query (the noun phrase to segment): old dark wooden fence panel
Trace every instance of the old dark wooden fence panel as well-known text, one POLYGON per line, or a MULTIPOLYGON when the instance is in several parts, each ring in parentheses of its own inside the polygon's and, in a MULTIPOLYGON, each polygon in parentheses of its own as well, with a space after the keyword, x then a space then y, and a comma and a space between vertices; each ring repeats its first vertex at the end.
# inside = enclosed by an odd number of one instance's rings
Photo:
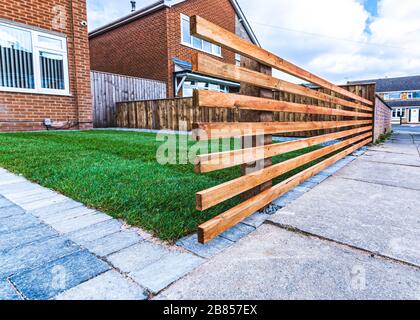
POLYGON ((117 109, 116 104, 121 101, 145 100, 154 99, 161 99, 166 97, 166 85, 164 82, 146 79, 95 71, 91 71, 91 78, 92 96, 94 123, 94 127, 98 128, 113 127, 117 127, 117 109))

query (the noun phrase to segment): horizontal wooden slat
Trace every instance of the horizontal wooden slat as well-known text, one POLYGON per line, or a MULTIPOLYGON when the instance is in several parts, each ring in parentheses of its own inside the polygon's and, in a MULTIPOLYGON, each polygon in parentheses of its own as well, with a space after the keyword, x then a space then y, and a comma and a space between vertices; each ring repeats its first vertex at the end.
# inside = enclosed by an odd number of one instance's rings
POLYGON ((195 173, 204 173, 223 169, 247 163, 251 163, 265 158, 269 158, 278 155, 312 146, 329 141, 346 137, 356 134, 372 130, 371 125, 366 127, 358 128, 322 135, 298 140, 272 144, 250 148, 228 151, 217 153, 201 155, 197 156, 195 163, 195 173))
POLYGON ((196 206, 197 210, 203 211, 244 192, 262 184, 294 169, 295 169, 347 146, 372 136, 372 132, 369 132, 340 142, 302 155, 268 167, 263 169, 224 183, 214 187, 196 193, 196 206))
POLYGON ((293 132, 317 130, 346 127, 360 125, 367 125, 372 124, 372 120, 350 120, 348 121, 328 121, 306 122, 246 122, 224 123, 197 123, 193 124, 193 139, 198 140, 205 140, 256 135, 269 134, 276 134, 289 132, 293 132))
POLYGON ((196 53, 192 55, 192 68, 194 72, 206 75, 249 84, 264 88, 287 92, 312 98, 356 109, 372 111, 371 107, 366 106, 339 98, 328 94, 305 87, 301 85, 291 83, 287 81, 279 79, 269 75, 231 64, 226 64, 220 61, 200 53, 196 53))
POLYGON ((275 100, 264 98, 248 96, 236 94, 223 93, 214 91, 202 90, 194 90, 193 100, 194 105, 201 107, 224 108, 236 108, 240 109, 264 111, 281 112, 288 112, 309 114, 326 115, 340 116, 355 117, 372 118, 372 113, 350 111, 304 104, 282 101, 275 100))
POLYGON ((277 56, 266 50, 259 47, 220 27, 198 16, 193 16, 191 19, 191 33, 199 37, 228 49, 232 50, 242 55, 259 62, 297 77, 318 85, 322 87, 333 91, 347 97, 364 103, 368 105, 373 105, 372 101, 370 101, 337 86, 328 81, 317 76, 277 56))
POLYGON ((243 220, 247 217, 269 204, 280 196, 318 173, 361 147, 371 142, 371 137, 357 144, 344 150, 329 158, 293 176, 232 208, 210 220, 202 224, 198 228, 198 239, 200 243, 206 243, 243 220))

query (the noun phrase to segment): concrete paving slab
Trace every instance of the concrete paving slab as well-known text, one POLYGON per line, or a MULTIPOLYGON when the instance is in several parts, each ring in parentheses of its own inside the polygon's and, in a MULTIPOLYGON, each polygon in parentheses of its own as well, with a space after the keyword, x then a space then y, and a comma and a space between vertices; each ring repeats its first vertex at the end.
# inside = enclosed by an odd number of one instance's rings
POLYGON ((186 253, 173 252, 164 257, 164 258, 154 263, 139 271, 130 273, 130 275, 136 282, 145 287, 155 294, 193 270, 205 261, 205 260, 194 255, 186 253))
POLYGON ((415 167, 399 165, 397 171, 394 164, 390 164, 364 161, 356 161, 339 171, 335 176, 374 183, 413 189, 420 190, 420 167, 415 167))
POLYGON ((315 186, 319 184, 316 182, 305 180, 307 181, 305 181, 299 185, 299 186, 311 189, 315 187, 315 186))
POLYGON ((24 199, 32 196, 41 193, 41 194, 46 191, 41 189, 44 189, 40 187, 38 188, 32 188, 28 190, 24 191, 17 192, 8 194, 8 196, 7 196, 9 200, 14 201, 24 199))
POLYGON ((0 279, 0 300, 22 300, 21 296, 18 293, 13 287, 6 279, 2 279, 1 281, 0 279))
POLYGON ((62 292, 109 270, 109 266, 97 258, 86 250, 83 250, 69 255, 49 263, 44 266, 17 274, 11 277, 10 280, 23 295, 26 298, 30 300, 45 300, 50 299, 62 292))
MULTIPOLYGON (((25 213, 25 211, 19 207, 11 203, 9 203, 9 206, 5 206, 0 208, 0 219, 3 218, 5 218, 17 215, 21 215, 25 213)), ((0 223, 1 225, 1 221, 0 223)))
POLYGON ((78 207, 73 209, 65 210, 52 214, 43 216, 41 219, 46 223, 53 225, 60 222, 88 215, 93 215, 97 213, 95 210, 84 207, 78 207))
POLYGON ((92 225, 87 227, 68 234, 67 235, 68 238, 76 243, 83 245, 87 243, 104 237, 117 232, 121 231, 122 225, 118 220, 112 219, 92 225))
POLYGON ((62 237, 53 237, 55 238, 42 239, 20 247, 14 248, 6 252, 2 252, 0 255, 0 278, 7 277, 23 270, 30 269, 74 252, 80 250, 80 247, 68 240, 62 237))
POLYGON ((70 199, 66 200, 66 201, 54 204, 48 206, 33 210, 30 210, 30 213, 38 217, 42 217, 47 216, 61 212, 65 210, 71 210, 69 209, 79 208, 83 206, 84 205, 80 203, 70 199))
POLYGON ((359 158, 361 160, 386 163, 412 166, 416 166, 420 167, 420 156, 416 155, 401 154, 395 153, 384 152, 374 151, 368 151, 366 154, 359 158))
POLYGON ((273 203, 274 204, 280 207, 283 207, 302 196, 305 192, 299 192, 294 189, 288 192, 287 192, 275 200, 273 203))
POLYGON ((139 243, 122 250, 107 257, 106 260, 119 270, 125 273, 128 273, 140 270, 157 261, 171 252, 165 248, 161 246, 147 241, 144 241, 139 243))
POLYGON ((29 203, 19 204, 22 208, 28 211, 29 211, 42 208, 51 205, 63 202, 69 199, 64 196, 60 195, 58 195, 45 199, 37 200, 29 203))
POLYGON ((26 180, 21 182, 10 185, 6 185, 0 186, 0 192, 3 196, 7 198, 10 195, 14 194, 18 192, 22 192, 30 190, 39 190, 40 187, 26 180))
POLYGON ((202 244, 198 243, 197 234, 192 234, 181 239, 177 241, 177 245, 185 249, 202 257, 206 258, 210 258, 226 249, 231 246, 234 242, 219 236, 215 238, 206 244, 202 244))
POLYGON ((17 176, 13 176, 5 175, 0 179, 0 186, 5 186, 12 185, 12 184, 25 181, 25 179, 17 176))
POLYGON ((370 147, 369 150, 378 151, 388 152, 405 154, 414 155, 418 155, 418 153, 417 149, 414 144, 407 144, 387 143, 382 145, 374 146, 370 147))
POLYGON ((257 212, 243 220, 242 223, 249 225, 255 228, 257 228, 263 224, 268 218, 270 215, 261 212, 257 212))
POLYGON ((318 174, 314 176, 307 180, 309 182, 313 182, 318 184, 322 182, 328 178, 330 176, 322 174, 318 174))
POLYGON ((0 256, 1 252, 5 251, 30 243, 34 241, 41 240, 47 238, 58 236, 58 233, 48 226, 44 224, 37 224, 27 228, 4 233, 0 233, 0 256))
POLYGON ((88 250, 98 256, 103 257, 111 254, 133 245, 143 240, 136 232, 123 230, 119 232, 111 234, 99 239, 86 243, 85 246, 88 250))
POLYGON ((92 215, 87 215, 73 219, 69 220, 58 222, 51 226, 61 233, 65 234, 68 233, 85 228, 92 225, 112 219, 110 216, 100 213, 92 215))
POLYGON ((420 266, 420 219, 417 213, 420 206, 419 191, 398 188, 333 177, 269 218, 269 220, 282 226, 296 228, 303 231, 340 242, 405 261, 420 266))
POLYGON ((29 214, 25 213, 23 214, 13 215, 8 217, 2 218, 0 220, 0 234, 3 233, 11 232, 17 230, 27 228, 31 226, 36 225, 41 223, 39 219, 29 214))
POLYGON ((132 300, 146 300, 148 296, 147 292, 141 287, 132 281, 124 277, 116 271, 110 270, 98 276, 64 292, 56 297, 56 300, 132 300))
POLYGON ((229 240, 235 242, 244 237, 255 230, 255 227, 253 227, 243 223, 239 223, 239 224, 222 233, 220 236, 229 240))
POLYGON ((265 224, 256 231, 210 261, 202 265, 161 293, 157 299, 218 299, 222 300, 239 299, 260 299, 264 300, 275 299, 418 299, 420 290, 420 274, 418 269, 377 258, 337 245, 284 230, 274 226, 265 224))
POLYGON ((34 194, 20 197, 14 196, 9 196, 9 199, 13 201, 15 203, 21 206, 22 205, 32 203, 38 201, 49 199, 59 196, 60 195, 55 192, 53 192, 49 190, 42 190, 34 192, 34 194))

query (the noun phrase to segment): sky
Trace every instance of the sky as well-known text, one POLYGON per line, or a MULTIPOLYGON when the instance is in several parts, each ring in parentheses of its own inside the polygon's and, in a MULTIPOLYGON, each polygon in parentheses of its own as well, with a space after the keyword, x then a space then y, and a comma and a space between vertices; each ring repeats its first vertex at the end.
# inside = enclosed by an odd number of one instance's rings
MULTIPOLYGON (((258 0, 238 0, 263 48, 318 75, 336 83, 358 80, 411 75, 420 75, 420 0, 258 0)), ((131 9, 130 0, 87 0, 89 29, 92 30, 129 13, 131 9)), ((137 8, 155 2, 155 0, 137 0, 137 8)), ((278 76, 295 82, 299 81, 278 73, 278 76)))

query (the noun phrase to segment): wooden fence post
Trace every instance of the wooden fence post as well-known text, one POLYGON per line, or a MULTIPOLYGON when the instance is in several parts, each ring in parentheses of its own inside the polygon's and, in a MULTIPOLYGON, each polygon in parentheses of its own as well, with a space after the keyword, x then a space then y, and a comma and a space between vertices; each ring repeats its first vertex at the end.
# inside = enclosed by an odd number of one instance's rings
MULTIPOLYGON (((273 112, 248 110, 241 110, 239 113, 239 122, 269 122, 273 121, 273 112)), ((243 83, 241 83, 240 93, 244 95, 253 96, 257 96, 267 98, 273 98, 273 92, 267 89, 263 89, 243 83)), ((265 74, 270 75, 272 74, 272 68, 264 65, 245 57, 241 57, 241 66, 251 70, 258 71, 265 74)), ((249 163, 241 165, 241 174, 245 175, 250 173, 272 165, 272 158, 267 158, 258 163, 249 163)), ((263 184, 242 194, 240 199, 246 200, 256 195, 272 186, 272 181, 268 181, 263 184)), ((252 136, 252 147, 263 144, 265 145, 272 144, 272 135, 264 135, 264 141, 257 141, 257 139, 262 137, 252 136)), ((242 138, 242 146, 246 138, 242 138)))

